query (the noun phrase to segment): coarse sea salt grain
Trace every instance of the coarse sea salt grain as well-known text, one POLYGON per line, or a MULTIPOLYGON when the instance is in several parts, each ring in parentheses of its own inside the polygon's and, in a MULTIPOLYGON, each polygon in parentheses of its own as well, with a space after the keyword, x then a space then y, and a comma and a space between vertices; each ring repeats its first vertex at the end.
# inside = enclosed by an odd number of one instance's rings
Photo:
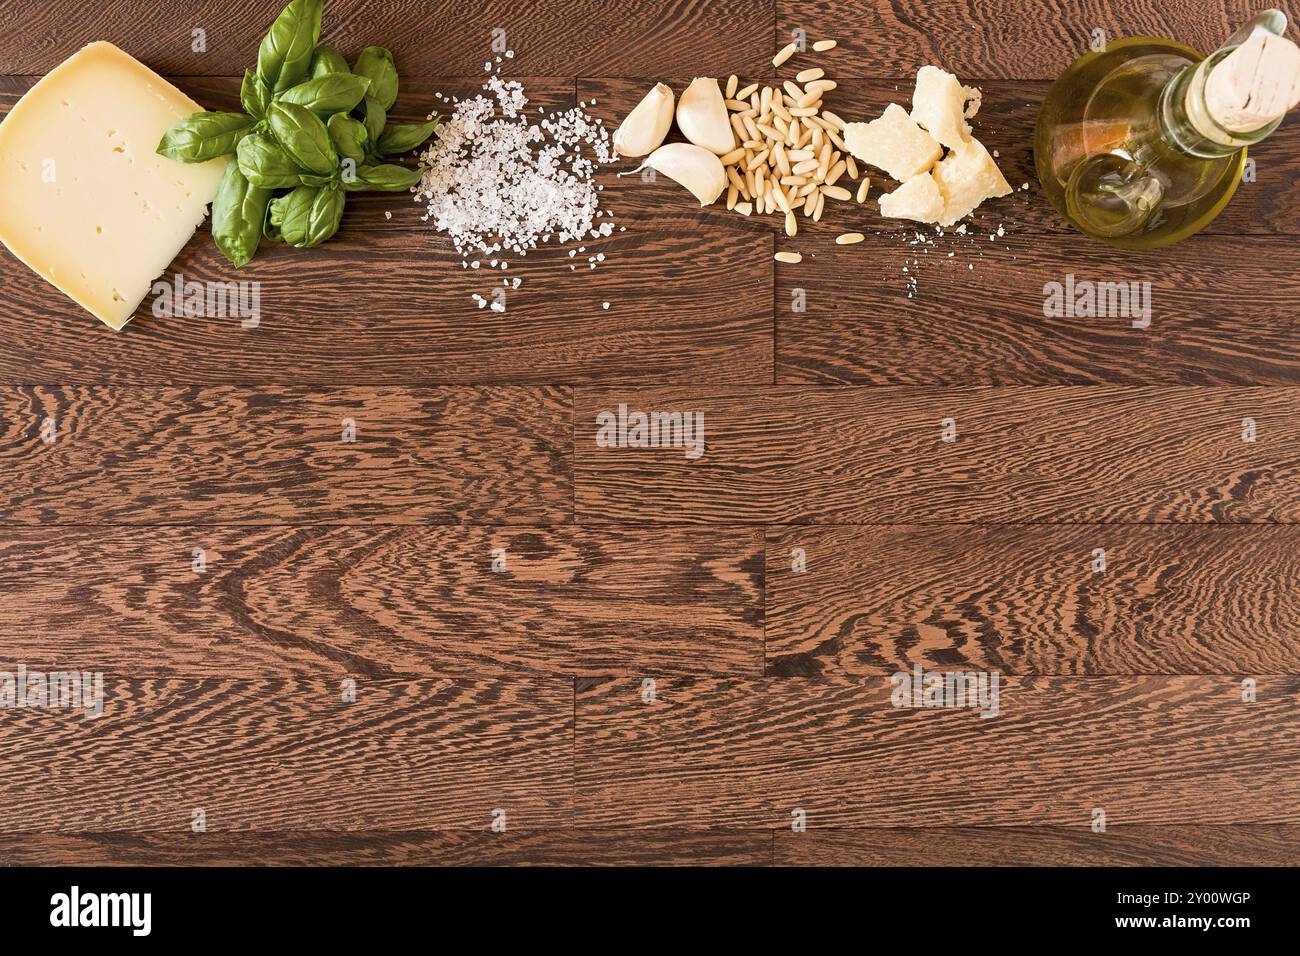
POLYGON ((492 76, 483 87, 483 93, 461 100, 452 98, 453 112, 436 130, 436 139, 420 157, 426 168, 414 198, 428 207, 422 218, 448 237, 464 262, 477 255, 503 261, 509 255, 522 256, 553 238, 559 242, 607 238, 615 226, 600 209, 594 176, 599 167, 615 162, 610 133, 580 107, 529 117, 524 114, 529 102, 521 83, 492 76))

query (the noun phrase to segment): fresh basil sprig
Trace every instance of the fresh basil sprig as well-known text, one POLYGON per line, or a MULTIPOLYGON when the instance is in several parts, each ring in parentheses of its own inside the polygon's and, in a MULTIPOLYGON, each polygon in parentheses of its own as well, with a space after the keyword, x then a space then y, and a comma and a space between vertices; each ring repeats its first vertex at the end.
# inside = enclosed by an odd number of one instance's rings
POLYGON ((387 111, 393 106, 397 97, 399 81, 392 53, 387 48, 372 46, 365 49, 357 59, 352 72, 359 76, 367 77, 371 82, 368 95, 387 111))
POLYGON ((388 124, 388 114, 397 99, 399 79, 392 53, 383 47, 365 47, 352 67, 335 48, 319 44, 324 0, 292 0, 276 19, 259 45, 257 66, 244 72, 240 93, 241 112, 198 112, 176 123, 163 136, 157 152, 180 162, 195 163, 231 156, 212 207, 212 233, 217 246, 238 269, 255 257, 261 237, 305 248, 321 244, 337 233, 348 193, 363 190, 406 191, 419 182, 422 171, 384 162, 384 157, 413 152, 432 135, 438 123, 388 124))
POLYGON ((371 84, 369 79, 349 73, 331 73, 316 78, 307 80, 279 95, 278 101, 303 106, 325 119, 337 113, 347 113, 357 106, 365 96, 371 84))
POLYGON ((266 189, 292 188, 299 184, 301 168, 282 146, 272 138, 259 132, 242 138, 237 150, 237 160, 240 171, 252 185, 266 189))
POLYGON ((198 112, 180 121, 167 130, 157 148, 159 154, 184 163, 199 163, 233 153, 241 139, 256 127, 257 119, 244 113, 198 112))
POLYGON ((272 195, 271 190, 255 187, 241 174, 237 160, 231 159, 228 164, 212 206, 211 230, 215 244, 238 269, 254 258, 263 232, 262 223, 272 195))
POLYGON ((280 93, 293 87, 307 77, 313 54, 319 41, 323 14, 323 0, 292 0, 276 19, 259 46, 257 74, 272 93, 280 93))
POLYGON ((267 113, 267 120, 274 137, 301 169, 323 175, 328 175, 337 171, 339 164, 338 157, 334 150, 325 124, 310 110, 296 104, 279 101, 273 103, 267 113))

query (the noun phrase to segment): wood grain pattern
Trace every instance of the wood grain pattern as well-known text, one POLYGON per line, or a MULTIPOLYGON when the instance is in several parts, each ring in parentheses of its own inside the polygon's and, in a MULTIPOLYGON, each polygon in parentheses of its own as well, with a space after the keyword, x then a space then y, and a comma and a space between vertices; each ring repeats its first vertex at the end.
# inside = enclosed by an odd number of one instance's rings
POLYGON ((69 665, 123 675, 135 675, 146 660, 150 676, 498 676, 557 673, 708 673, 759 677, 763 671, 763 532, 754 529, 506 528, 124 528, 0 529, 0 659, 25 662, 29 668, 56 670, 69 665), (205 571, 193 571, 192 548, 203 548, 205 571), (504 551, 505 571, 492 571, 496 549, 504 551))
POLYGON ((985 719, 972 709, 895 709, 888 679, 731 681, 688 679, 658 681, 654 703, 644 703, 641 685, 624 680, 578 681, 576 702, 577 771, 574 804, 577 825, 719 829, 755 826, 789 828, 794 810, 804 810, 809 828, 960 826, 1089 826, 1094 808, 1104 809, 1109 824, 1300 823, 1300 786, 1293 769, 1300 752, 1296 706, 1300 677, 1260 677, 1256 702, 1243 704, 1240 680, 1228 677, 1010 678, 1001 679, 999 716, 985 719))
POLYGON ((22 769, 0 778, 0 833, 68 833, 128 830, 177 833, 190 831, 195 810, 203 810, 207 830, 411 830, 453 828, 489 831, 495 809, 505 809, 509 829, 563 828, 569 821, 572 774, 572 685, 570 680, 454 681, 358 681, 355 703, 343 703, 341 681, 105 679, 103 715, 89 718, 74 709, 17 708, 1 711, 0 737, 6 750, 22 753, 22 769))
POLYGON ((0 834, 0 866, 509 866, 768 866, 772 860, 772 835, 764 830, 725 832, 679 831, 564 830, 518 831, 510 829, 504 834, 444 830, 325 832, 318 831, 157 834, 117 833, 36 835, 0 834))
POLYGON ((1167 866, 1175 867, 1294 866, 1297 829, 1290 825, 1202 826, 1198 825, 1162 826, 1123 825, 1108 828, 1105 833, 1094 833, 1090 828, 1008 827, 969 828, 937 827, 810 830, 800 835, 784 829, 774 832, 774 861, 777 866, 1167 866))
POLYGON ((1288 522, 1300 519, 1300 390, 1279 388, 1134 388, 1074 387, 983 389, 777 387, 758 389, 578 389, 575 399, 575 497, 579 520, 807 523, 1091 522, 1288 522), (621 402, 633 410, 704 414, 706 452, 692 461, 678 448, 597 448, 597 413, 616 410, 621 402), (940 440, 945 418, 956 421, 957 441, 940 440), (1245 418, 1256 421, 1256 442, 1242 441, 1245 418))
MULTIPOLYGON (((751 70, 770 60, 774 10, 771 0, 714 0, 704 3, 603 2, 599 0, 490 0, 475 4, 438 0, 327 0, 322 39, 352 57, 368 44, 393 48, 402 77, 481 73, 484 61, 493 58, 493 30, 501 29, 515 56, 509 62, 523 72, 650 76, 674 69, 710 73, 722 59, 737 60, 751 70)), ((104 39, 117 43, 160 72, 175 74, 240 75, 256 58, 258 43, 285 0, 229 0, 218 5, 202 0, 168 0, 165 17, 158 17, 151 30, 141 31, 138 0, 103 0, 90 18, 79 4, 28 0, 6 0, 6 37, 0 48, 0 74, 44 73, 85 44, 104 39), (194 53, 193 29, 206 31, 207 51, 194 53)))
MULTIPOLYGON (((0 314, 0 384, 391 383, 629 381, 767 382, 772 380, 770 236, 737 237, 723 230, 641 221, 608 238, 561 246, 552 244, 513 260, 508 271, 466 268, 449 243, 419 219, 425 210, 405 194, 366 194, 351 200, 339 236, 313 251, 265 243, 256 261, 235 273, 202 228, 162 278, 170 283, 178 273, 193 282, 258 282, 258 325, 244 329, 238 316, 200 319, 151 314, 156 297, 149 295, 123 333, 113 333, 8 254, 0 251, 0 283, 8 289, 7 306, 0 314), (522 285, 505 291, 505 312, 479 308, 473 294, 491 298, 507 278, 522 285), (608 257, 593 272, 585 260, 598 252, 608 257), (588 249, 575 261, 567 249, 588 249)), ((434 93, 463 96, 477 91, 480 81, 459 79, 405 84, 396 120, 422 119, 431 111, 447 112, 434 93)), ((180 85, 211 108, 237 108, 238 79, 184 78, 180 85)), ((525 81, 534 103, 549 110, 573 105, 573 81, 541 78, 525 81)), ((0 105, 6 110, 28 84, 10 79, 0 105)))
POLYGON ((766 588, 768 674, 810 677, 893 673, 920 664, 928 669, 989 669, 1011 674, 1300 673, 1300 529, 1287 527, 1087 526, 789 528, 769 530, 766 588), (793 548, 806 552, 806 571, 791 572, 793 548), (1105 571, 1094 572, 1094 549, 1104 549, 1105 571))
POLYGON ((224 386, 208 388, 0 388, 0 511, 8 524, 355 523, 452 523, 469 520, 533 523, 559 523, 570 515, 569 390, 561 388, 267 388, 256 391, 224 386), (54 421, 56 440, 46 445, 41 436, 47 420, 54 421), (355 442, 343 441, 347 420, 355 424, 355 442))
MULTIPOLYGON (((777 0, 776 46, 788 42, 793 29, 805 30, 809 41, 828 37, 839 41, 835 61, 845 72, 865 76, 912 75, 921 64, 937 64, 969 80, 995 77, 1053 79, 1077 57, 1087 52, 1095 30, 1102 29, 1109 40, 1142 35, 1173 37, 1208 54, 1261 8, 1244 0, 1050 0, 1031 6, 1017 0, 891 0, 777 0)), ((788 66, 802 69, 797 58, 788 66)))

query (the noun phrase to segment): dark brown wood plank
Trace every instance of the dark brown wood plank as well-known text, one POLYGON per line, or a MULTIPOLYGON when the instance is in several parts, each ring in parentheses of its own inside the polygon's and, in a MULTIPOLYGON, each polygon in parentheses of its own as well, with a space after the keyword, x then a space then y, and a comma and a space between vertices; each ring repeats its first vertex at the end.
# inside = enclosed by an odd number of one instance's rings
MULTIPOLYGON (((124 384, 449 383, 592 381, 771 382, 773 375, 771 239, 763 233, 740 238, 722 228, 642 221, 589 244, 549 245, 512 261, 507 271, 465 268, 459 255, 420 218, 425 210, 408 195, 384 193, 351 198, 339 236, 313 251, 265 244, 256 260, 236 273, 201 228, 161 279, 206 282, 256 282, 260 315, 256 328, 243 328, 239 316, 200 318, 153 316, 151 294, 122 333, 113 333, 7 253, 0 252, 0 282, 9 292, 0 316, 0 383, 124 384), (472 295, 491 297, 507 277, 522 284, 506 291, 506 312, 480 308, 472 295), (607 257, 594 272, 584 260, 599 252, 607 257), (568 249, 588 249, 573 260, 568 249)), ((394 117, 414 120, 442 107, 433 94, 463 95, 477 90, 479 80, 408 83, 394 117)), ((178 82, 199 101, 214 108, 235 108, 238 79, 188 77, 178 82)), ((527 90, 547 109, 573 105, 573 80, 529 79, 527 90)), ((0 106, 7 110, 29 81, 6 80, 0 106)))
POLYGON ((802 387, 777 386, 759 389, 578 389, 575 399, 575 499, 579 520, 803 523, 1100 522, 1296 522, 1300 515, 1300 390, 1279 388, 1150 388, 1072 387, 973 389, 802 387), (598 413, 615 412, 622 403, 632 410, 704 414, 706 448, 701 458, 688 459, 681 448, 601 448, 596 443, 598 413), (956 422, 956 442, 941 441, 945 419, 956 422), (1255 420, 1256 441, 1243 441, 1243 419, 1255 420))
POLYGON ((1287 583, 1300 580, 1300 527, 1093 526, 806 527, 769 530, 766 587, 766 644, 769 675, 804 676, 888 674, 920 664, 927 669, 985 669, 1014 674, 1147 674, 1300 673, 1300 595, 1287 583), (794 574, 791 554, 802 548, 807 570, 794 574), (1105 570, 1095 572, 1094 550, 1104 550, 1105 570))
POLYGON ((1259 677, 1256 701, 1243 703, 1241 681, 1234 677, 1003 678, 998 716, 985 718, 973 709, 895 709, 888 678, 810 681, 794 678, 755 681, 657 680, 654 700, 647 703, 639 681, 581 680, 577 686, 575 819, 579 826, 726 828, 761 826, 788 828, 795 811, 803 810, 809 828, 960 826, 1089 826, 1098 807, 1110 824, 1169 824, 1300 823, 1300 785, 1293 768, 1300 756, 1299 677, 1259 677))
POLYGON ((622 528, 59 528, 0 529, 0 657, 51 671, 73 661, 83 668, 134 676, 498 676, 569 673, 696 673, 759 676, 763 673, 763 537, 760 529, 622 528), (204 571, 193 571, 192 549, 203 548, 204 571), (493 571, 496 549, 504 551, 505 571, 493 571))
POLYGON ((568 388, 508 387, 376 387, 238 389, 234 388, 41 387, 0 389, 0 514, 6 524, 433 523, 480 521, 559 524, 571 514, 570 395, 568 388), (42 441, 47 419, 55 422, 54 442, 42 441), (355 425, 355 442, 344 441, 348 420, 355 425))
POLYGON ((1293 866, 1299 832, 1295 826, 1271 825, 1202 826, 1187 824, 1174 827, 1131 825, 1109 827, 1103 834, 1087 828, 1049 827, 991 827, 979 828, 927 827, 842 830, 775 831, 775 863, 779 866, 1192 866, 1293 866))
POLYGON ((505 810, 507 828, 540 829, 569 825, 572 776, 572 681, 565 679, 500 681, 358 681, 354 703, 345 703, 340 680, 129 680, 105 678, 103 715, 89 718, 79 709, 22 707, 0 711, 0 736, 7 751, 22 752, 24 771, 0 779, 0 832, 69 833, 127 830, 177 833, 191 828, 196 810, 203 810, 207 830, 292 830, 308 823, 320 830, 491 829, 494 809, 505 810))
POLYGON ((0 866, 637 866, 768 866, 772 857, 772 834, 765 830, 718 832, 686 831, 557 830, 523 831, 508 829, 504 834, 450 830, 327 832, 320 831, 157 834, 117 833, 28 835, 0 834, 0 866))
POLYGON ((791 383, 938 384, 1300 384, 1300 342, 1295 304, 1300 289, 1300 254, 1293 238, 1200 236, 1159 253, 1137 254, 1114 251, 1072 235, 1014 230, 1004 238, 989 241, 1001 217, 979 213, 974 237, 949 234, 923 243, 894 232, 869 233, 867 241, 849 248, 832 245, 838 226, 815 228, 785 244, 804 252, 804 262, 776 267, 778 381, 791 383), (1044 314, 1051 282, 1063 290, 1071 277, 1078 282, 1149 283, 1149 325, 1143 312, 1094 318, 1044 314), (792 310, 796 289, 804 289, 803 313, 792 310))
MULTIPOLYGON (((880 217, 877 199, 895 185, 882 171, 861 165, 872 186, 866 206, 830 202, 820 227, 799 219, 800 236, 788 242, 782 232, 783 220, 775 215, 746 219, 718 204, 701 210, 684 189, 668 181, 648 185, 637 177, 604 176, 603 202, 622 222, 668 220, 689 227, 699 223, 726 225, 743 234, 758 229, 775 233, 779 247, 853 264, 850 272, 834 283, 836 287, 857 286, 859 269, 870 267, 865 258, 844 258, 863 250, 833 248, 828 241, 844 231, 884 232, 907 239, 915 238, 916 225, 880 217)), ((1108 246, 1082 238, 1056 213, 1039 188, 1033 157, 1033 132, 1041 103, 1049 84, 1041 81, 995 80, 981 82, 982 106, 973 123, 977 137, 999 155, 997 162, 1017 191, 1014 195, 986 203, 974 221, 1005 229, 1014 237, 1061 234, 1052 247, 1067 247, 1066 237, 1083 251, 1109 256, 1108 246)), ((1243 183, 1227 208, 1205 231, 1205 235, 1294 235, 1300 231, 1300 123, 1287 123, 1249 152, 1255 163, 1255 181, 1243 183)), ((833 52, 811 55, 840 86, 824 96, 825 105, 849 122, 873 120, 895 101, 910 109, 913 79, 861 79, 841 74, 833 52)), ((650 89, 650 81, 612 78, 580 78, 577 98, 613 129, 650 89)), ((1114 270, 1124 276, 1150 271, 1152 281, 1162 284, 1159 268, 1166 253, 1205 247, 1204 238, 1156 253, 1115 252, 1106 262, 1121 263, 1114 270)), ((950 239, 941 252, 956 251, 963 267, 974 261, 977 272, 996 252, 1007 258, 1006 242, 987 242, 989 228, 973 229, 969 240, 950 239)), ((881 243, 871 256, 895 260, 893 273, 900 273, 903 257, 915 251, 900 241, 898 248, 881 243)), ((661 78, 680 93, 693 77, 677 76, 661 78)), ((741 77, 742 82, 774 82, 771 70, 741 77)), ((633 170, 640 161, 626 160, 617 169, 633 170)), ((1268 295, 1272 283, 1260 287, 1260 296, 1268 295)), ((894 286, 898 275, 886 272, 894 286)))
MULTIPOLYGON (((403 78, 424 75, 460 75, 482 72, 484 61, 495 58, 493 30, 504 30, 506 43, 515 55, 504 63, 534 73, 653 75, 675 69, 709 73, 728 61, 753 70, 772 57, 773 4, 768 0, 725 0, 673 5, 632 0, 548 0, 544 3, 522 3, 503 0, 474 5, 442 0, 326 0, 322 40, 352 57, 368 44, 391 47, 403 78)), ((90 17, 80 5, 39 0, 8 0, 5 11, 6 29, 0 48, 0 74, 45 73, 86 43, 109 39, 162 73, 237 75, 256 61, 258 43, 286 0, 233 0, 217 5, 199 0, 173 0, 151 12, 148 31, 140 29, 142 10, 137 0, 104 0, 90 17), (206 33, 207 51, 194 53, 192 31, 201 27, 206 33)))
MULTIPOLYGON (((884 0, 777 0, 777 28, 774 48, 790 41, 793 29, 805 30, 809 41, 826 38, 837 39, 836 62, 843 71, 860 76, 905 75, 928 63, 939 65, 969 79, 995 78, 1052 79, 1088 49, 1095 29, 1103 30, 1109 40, 1142 35, 1171 37, 1209 54, 1261 8, 1244 0, 1056 0, 1031 6, 1014 0, 884 0)), ((804 61, 796 57, 787 67, 802 70, 804 61)))

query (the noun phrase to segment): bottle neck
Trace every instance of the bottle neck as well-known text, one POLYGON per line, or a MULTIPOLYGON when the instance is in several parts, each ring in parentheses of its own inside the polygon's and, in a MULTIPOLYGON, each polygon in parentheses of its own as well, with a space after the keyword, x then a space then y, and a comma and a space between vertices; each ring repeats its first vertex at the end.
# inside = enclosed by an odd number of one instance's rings
POLYGON ((1248 132, 1232 131, 1225 128, 1215 119, 1206 102, 1206 82, 1213 69, 1231 50, 1224 49, 1197 63, 1186 66, 1168 81, 1161 94, 1158 113, 1162 134, 1168 143, 1189 155, 1209 159, 1230 156, 1270 135, 1280 124, 1280 118, 1256 130, 1248 132))

